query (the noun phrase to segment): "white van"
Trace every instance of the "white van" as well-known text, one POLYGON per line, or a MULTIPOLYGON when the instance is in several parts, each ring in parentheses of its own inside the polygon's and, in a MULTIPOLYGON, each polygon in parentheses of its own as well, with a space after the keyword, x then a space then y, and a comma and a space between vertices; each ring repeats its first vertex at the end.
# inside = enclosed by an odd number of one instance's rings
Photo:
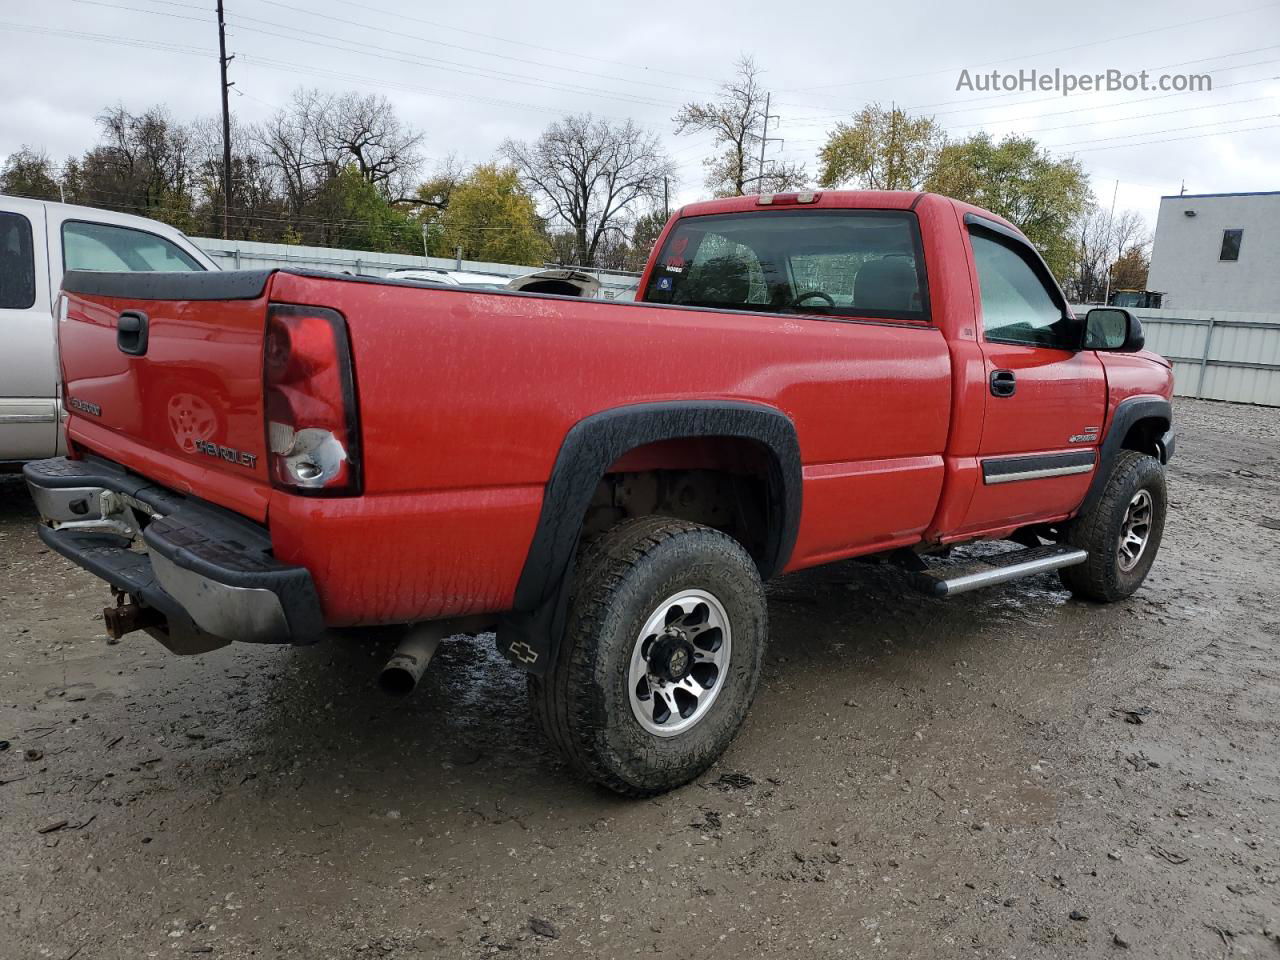
POLYGON ((28 460, 61 454, 61 409, 59 367, 56 354, 55 304, 65 270, 144 271, 217 271, 215 263, 178 230, 150 219, 86 207, 0 195, 0 468, 9 468, 28 460))

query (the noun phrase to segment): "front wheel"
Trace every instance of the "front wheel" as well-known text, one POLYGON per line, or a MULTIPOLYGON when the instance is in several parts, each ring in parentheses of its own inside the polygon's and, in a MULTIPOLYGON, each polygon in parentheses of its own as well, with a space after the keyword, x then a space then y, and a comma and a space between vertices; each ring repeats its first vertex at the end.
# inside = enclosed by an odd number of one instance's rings
POLYGON ((1122 450, 1116 459, 1101 496, 1096 503, 1069 524, 1065 543, 1088 551, 1088 559, 1082 564, 1061 569, 1061 581, 1076 597, 1110 603, 1130 596, 1145 580, 1161 543, 1167 506, 1164 469, 1155 457, 1132 450, 1122 450))
POLYGON ((529 677, 530 699, 538 725, 569 763, 585 776, 623 795, 645 796, 663 792, 693 780, 718 758, 735 736, 754 697, 767 637, 767 610, 761 581, 754 562, 738 542, 711 528, 670 518, 648 517, 622 522, 585 547, 580 554, 566 631, 556 661, 546 677, 529 677))

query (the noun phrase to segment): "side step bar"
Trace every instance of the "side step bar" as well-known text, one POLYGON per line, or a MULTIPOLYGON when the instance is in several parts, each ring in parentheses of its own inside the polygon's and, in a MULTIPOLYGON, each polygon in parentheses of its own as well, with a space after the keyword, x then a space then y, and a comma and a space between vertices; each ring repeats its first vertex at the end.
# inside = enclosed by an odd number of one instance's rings
POLYGON ((917 585, 927 593, 944 598, 1036 574, 1084 563, 1088 556, 1087 551, 1057 544, 1051 544, 1038 547, 1016 550, 959 564, 934 568, 915 575, 917 585))

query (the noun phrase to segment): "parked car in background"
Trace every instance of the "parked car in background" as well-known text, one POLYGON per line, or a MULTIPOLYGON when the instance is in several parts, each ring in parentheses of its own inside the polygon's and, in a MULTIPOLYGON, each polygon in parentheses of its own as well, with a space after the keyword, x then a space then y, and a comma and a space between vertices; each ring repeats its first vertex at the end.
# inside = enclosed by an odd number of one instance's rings
POLYGON ((67 270, 130 272, 218 270, 214 263, 178 230, 154 220, 87 207, 0 195, 0 325, 5 349, 0 353, 0 464, 11 465, 61 452, 59 370, 56 352, 56 306, 63 273, 67 270))
POLYGON ((1111 291, 1106 305, 1120 307, 1146 309, 1162 309, 1163 292, 1122 289, 1111 291))
POLYGON ((562 268, 552 268, 512 279, 505 285, 507 289, 522 292, 550 294, 588 298, 597 298, 601 286, 600 281, 590 274, 577 270, 562 268))
POLYGON ((385 278, 449 286, 457 286, 477 289, 503 289, 505 285, 505 278, 495 274, 489 274, 424 268, 393 270, 387 274, 385 278))

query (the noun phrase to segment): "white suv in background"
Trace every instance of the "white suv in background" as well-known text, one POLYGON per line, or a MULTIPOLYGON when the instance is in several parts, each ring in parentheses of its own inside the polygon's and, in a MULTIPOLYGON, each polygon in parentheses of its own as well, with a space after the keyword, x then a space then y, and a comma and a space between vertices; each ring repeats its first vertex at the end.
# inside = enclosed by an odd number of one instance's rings
POLYGON ((71 269, 113 271, 217 271, 215 263, 178 230, 150 219, 86 207, 0 195, 0 468, 11 467, 28 460, 54 456, 62 452, 60 382, 56 343, 56 303, 63 273, 71 269))

